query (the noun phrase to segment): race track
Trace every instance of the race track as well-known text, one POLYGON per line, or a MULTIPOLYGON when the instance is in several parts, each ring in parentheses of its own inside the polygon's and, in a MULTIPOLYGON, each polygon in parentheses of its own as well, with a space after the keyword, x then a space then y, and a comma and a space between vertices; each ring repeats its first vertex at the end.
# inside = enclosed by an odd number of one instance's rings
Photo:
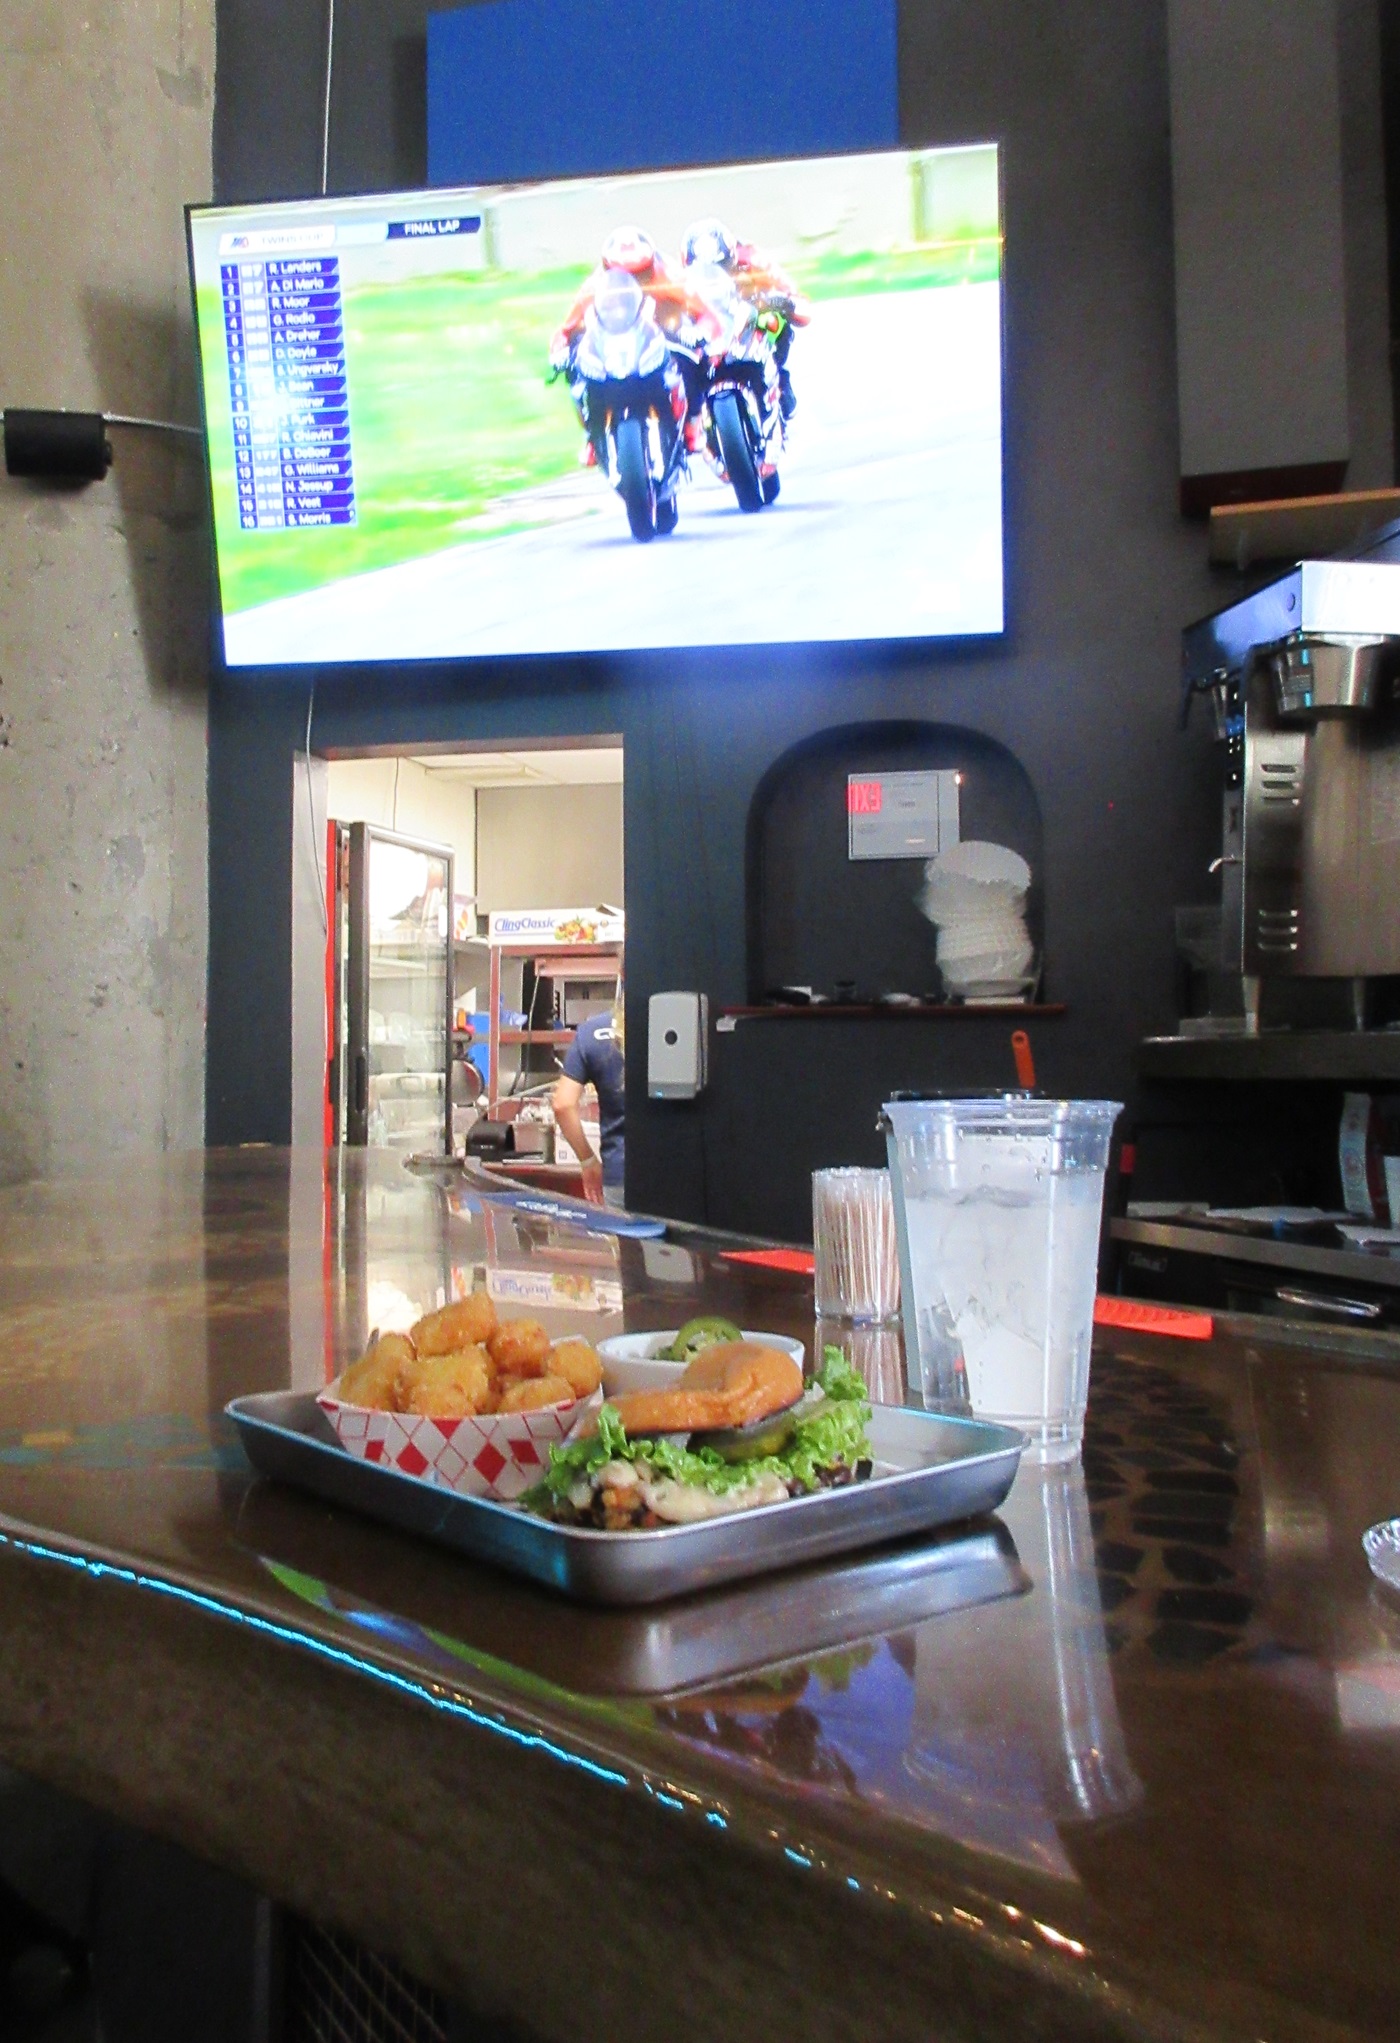
POLYGON ((990 283, 850 298, 816 305, 810 327, 797 333, 789 360, 798 401, 777 504, 748 516, 699 459, 680 493, 676 534, 641 546, 630 538, 622 501, 592 472, 557 488, 559 522, 504 538, 476 541, 231 616, 224 625, 229 664, 314 663, 988 632, 1002 625, 999 285, 990 283))

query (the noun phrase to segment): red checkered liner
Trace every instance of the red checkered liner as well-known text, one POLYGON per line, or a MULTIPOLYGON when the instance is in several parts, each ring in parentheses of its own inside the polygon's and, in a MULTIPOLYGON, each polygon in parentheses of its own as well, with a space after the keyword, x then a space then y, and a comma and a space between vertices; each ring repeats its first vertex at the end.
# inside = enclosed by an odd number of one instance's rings
POLYGON ((595 1410, 603 1402, 601 1389, 583 1401, 536 1411, 458 1419, 423 1417, 394 1413, 341 1402, 327 1389, 317 1400, 347 1452, 461 1493, 512 1501, 539 1479, 548 1463, 550 1447, 563 1441, 586 1411, 595 1410))

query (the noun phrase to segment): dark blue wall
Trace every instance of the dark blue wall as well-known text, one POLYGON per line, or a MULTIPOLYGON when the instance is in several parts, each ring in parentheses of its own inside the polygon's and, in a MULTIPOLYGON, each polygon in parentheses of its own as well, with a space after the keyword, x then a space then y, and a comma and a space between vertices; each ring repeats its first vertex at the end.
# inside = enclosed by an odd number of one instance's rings
MULTIPOLYGON (((1004 743, 1027 768, 1045 823, 1046 994, 1070 1010, 1032 1030, 1042 1080, 1054 1089, 1130 1098, 1134 1043, 1172 1020, 1172 905, 1210 895, 1205 870, 1217 829, 1214 766, 1203 727, 1185 739, 1175 729, 1180 625, 1222 600, 1206 571, 1204 534, 1178 520, 1165 23, 1161 1, 902 0, 899 51, 901 137, 909 144, 1001 141, 1006 229, 1008 637, 986 648, 825 653, 804 649, 318 676, 314 750, 617 731, 624 737, 630 1035, 643 1040, 646 994, 661 987, 702 987, 716 1006, 746 998, 744 860, 748 802, 764 773, 785 749, 827 726, 886 719, 969 725, 1004 743)), ((892 1083, 1007 1081, 1007 1024, 758 1023, 715 1041, 711 1093, 692 1109, 629 1098, 629 1194, 637 1205, 801 1234, 812 1165, 875 1155, 874 1112, 892 1083)), ((286 1139, 289 1129, 291 762, 304 734, 308 675, 216 678, 210 720, 209 1140, 286 1139)), ((267 0, 221 0, 215 188, 220 199, 316 188, 319 158, 318 74, 308 52, 297 77, 282 76, 320 2, 286 0, 275 39, 255 33, 267 0)), ((407 179, 416 115, 394 81, 425 25, 422 3, 344 0, 332 188, 368 188, 407 179)))
POLYGON ((879 148, 898 141, 896 0, 766 0, 759 11, 747 0, 642 0, 575 0, 564 10, 553 0, 492 0, 432 16, 428 25, 428 164, 431 183, 505 182, 672 164, 726 162, 879 148), (658 155, 658 109, 665 109, 664 157, 658 155))

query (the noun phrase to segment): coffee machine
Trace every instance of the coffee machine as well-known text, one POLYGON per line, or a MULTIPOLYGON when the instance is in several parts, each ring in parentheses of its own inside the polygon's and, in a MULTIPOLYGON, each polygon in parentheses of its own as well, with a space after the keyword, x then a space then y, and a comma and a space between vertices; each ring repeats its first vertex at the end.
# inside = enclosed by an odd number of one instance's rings
POLYGON ((1190 1034, 1258 1033, 1260 1026, 1346 1021, 1361 1029, 1373 1020, 1375 981, 1400 973, 1400 526, 1397 520, 1354 557, 1303 561, 1244 599, 1189 627, 1183 635, 1183 725, 1196 694, 1209 696, 1224 760, 1221 851, 1209 868, 1221 878, 1219 983, 1234 988, 1233 1014, 1221 1011, 1182 1024, 1190 1034))

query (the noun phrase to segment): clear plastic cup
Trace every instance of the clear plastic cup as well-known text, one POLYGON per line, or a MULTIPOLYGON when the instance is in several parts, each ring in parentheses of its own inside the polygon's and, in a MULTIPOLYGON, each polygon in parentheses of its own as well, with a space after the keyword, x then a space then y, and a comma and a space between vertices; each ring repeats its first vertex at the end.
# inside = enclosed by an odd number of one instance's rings
POLYGON ((975 1415, 1015 1425, 1029 1435, 1031 1454, 1044 1462, 1071 1459, 1082 1445, 1105 1172, 1111 1131, 1122 1106, 1112 1101, 1059 1101, 1011 1094, 973 1097, 903 1095, 885 1103, 881 1124, 887 1136, 902 1282, 909 1383, 930 1406, 969 1406, 975 1415))
POLYGON ((899 1264, 889 1172, 882 1169, 839 1167, 813 1172, 813 1212, 816 1314, 866 1324, 878 1324, 897 1318, 900 1310, 899 1264))

